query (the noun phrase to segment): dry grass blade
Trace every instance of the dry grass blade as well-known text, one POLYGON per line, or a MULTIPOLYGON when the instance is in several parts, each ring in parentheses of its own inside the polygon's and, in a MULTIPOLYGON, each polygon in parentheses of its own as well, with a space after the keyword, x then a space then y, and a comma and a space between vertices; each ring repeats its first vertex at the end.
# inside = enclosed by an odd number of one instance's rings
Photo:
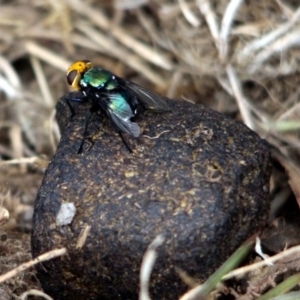
POLYGON ((0 56, 0 71, 4 73, 6 78, 8 79, 10 83, 15 89, 20 91, 22 87, 20 78, 19 77, 17 73, 7 59, 2 56, 0 56))
POLYGON ((91 228, 91 226, 90 225, 86 225, 82 230, 79 235, 79 236, 77 240, 76 247, 77 249, 81 249, 85 244, 87 238, 90 232, 91 228))
POLYGON ((54 299, 43 292, 35 289, 31 289, 31 290, 25 292, 20 296, 20 300, 25 300, 29 297, 27 296, 34 296, 43 298, 47 300, 52 300, 54 299))
POLYGON ((278 254, 268 258, 268 261, 262 261, 248 266, 242 267, 232 271, 224 276, 223 276, 222 280, 227 280, 234 277, 241 276, 242 276, 251 271, 261 267, 266 266, 270 263, 274 263, 287 257, 293 257, 292 255, 300 252, 300 246, 295 246, 278 254))
POLYGON ((122 61, 133 69, 137 71, 138 73, 142 74, 153 83, 161 87, 165 87, 165 80, 155 72, 150 69, 141 59, 139 56, 132 54, 122 47, 118 45, 112 40, 105 35, 94 29, 86 22, 78 22, 77 27, 80 31, 84 32, 88 37, 94 41, 101 47, 105 50, 107 54, 112 55, 116 57, 122 58, 122 61))
POLYGON ((0 227, 7 223, 9 220, 9 213, 7 209, 3 207, 0 206, 0 227))
POLYGON ((2 164, 3 165, 18 164, 33 164, 43 169, 45 169, 48 165, 49 161, 48 160, 41 157, 29 157, 27 158, 21 158, 8 160, 0 162, 0 168, 2 164))
POLYGON ((228 78, 231 85, 232 90, 238 105, 243 120, 246 125, 253 130, 255 130, 255 127, 247 101, 244 95, 243 94, 241 85, 237 75, 234 69, 230 63, 226 68, 228 78))
POLYGON ((156 249, 163 244, 165 239, 162 235, 158 235, 152 242, 149 246, 143 258, 140 274, 140 289, 139 300, 151 300, 149 293, 149 283, 152 270, 157 256, 156 249))
MULTIPOLYGON (((216 14, 212 8, 209 0, 197 0, 198 5, 201 12, 204 16, 208 25, 213 38, 216 44, 219 38, 219 26, 217 23, 217 18, 216 14)), ((217 46, 218 48, 218 43, 217 46)))
POLYGON ((222 21, 220 30, 219 45, 219 49, 220 57, 221 61, 225 62, 227 60, 228 50, 228 39, 230 31, 232 27, 232 24, 234 20, 236 14, 239 7, 243 1, 244 0, 231 0, 228 5, 224 14, 222 21))
POLYGON ((300 188, 299 184, 300 180, 300 170, 292 164, 286 159, 284 158, 282 154, 280 154, 276 153, 275 155, 285 169, 287 173, 289 178, 288 181, 289 185, 293 192, 299 207, 300 207, 300 188))
POLYGON ((0 75, 0 90, 1 90, 6 94, 8 98, 16 98, 18 96, 18 92, 16 90, 10 83, 6 78, 0 75))
POLYGON ((124 10, 135 9, 139 7, 148 3, 150 1, 148 0, 115 0, 114 3, 114 7, 118 10, 124 10))
POLYGON ((39 61, 36 57, 31 55, 30 58, 31 63, 38 83, 46 106, 50 108, 53 107, 54 101, 53 97, 52 96, 51 91, 44 72, 43 71, 42 67, 39 61))
POLYGON ((59 141, 61 136, 59 128, 57 123, 55 119, 56 114, 56 110, 54 108, 50 116, 49 125, 49 134, 50 144, 53 151, 54 154, 58 141, 59 141))
POLYGON ((43 254, 28 262, 22 264, 16 268, 7 273, 0 276, 0 283, 5 281, 28 269, 29 268, 41 262, 49 260, 63 255, 67 253, 66 248, 62 248, 60 249, 55 249, 43 254))
MULTIPOLYGON (((267 47, 260 51, 253 60, 253 68, 252 66, 250 70, 253 74, 254 73, 260 68, 262 68, 263 63, 271 57, 276 53, 280 53, 292 47, 299 45, 300 41, 300 37, 299 34, 300 26, 299 26, 284 36, 275 41, 267 47)), ((289 73, 293 70, 294 66, 286 66, 282 65, 281 67, 282 71, 284 74, 289 73), (291 70, 286 69, 291 67, 291 70)))
POLYGON ((265 294, 262 296, 257 299, 259 300, 270 300, 279 295, 281 295, 295 287, 296 285, 300 283, 300 274, 296 274, 289 277, 289 278, 285 280, 277 286, 269 291, 265 294))
POLYGON ((291 19, 293 16, 293 10, 287 5, 282 1, 280 0, 276 0, 276 1, 280 7, 285 16, 289 19, 291 19))
MULTIPOLYGON (((225 62, 227 60, 228 50, 228 36, 230 32, 233 21, 238 9, 242 2, 241 0, 232 0, 228 5, 225 12, 224 16, 222 20, 222 25, 219 31, 215 12, 212 9, 209 3, 205 0, 198 0, 199 7, 202 13, 205 17, 210 30, 212 36, 215 40, 216 46, 219 52, 219 55, 221 62, 225 62)), ((248 106, 247 101, 243 93, 239 78, 235 69, 231 63, 228 63, 226 67, 226 71, 233 94, 236 100, 244 122, 250 129, 256 129, 248 106)))
POLYGON ((11 142, 12 153, 12 157, 19 159, 23 156, 23 147, 22 134, 20 126, 16 124, 11 124, 11 126, 9 126, 9 134, 11 142))
POLYGON ((210 293, 216 286, 219 283, 224 279, 224 275, 235 267, 244 259, 251 249, 253 245, 253 240, 248 240, 250 241, 244 243, 240 248, 236 250, 226 262, 222 264, 222 266, 214 273, 202 284, 197 286, 189 291, 180 298, 180 300, 201 300, 208 299, 210 293))
POLYGON ((296 23, 300 21, 300 7, 294 14, 290 21, 282 25, 278 28, 261 37, 260 39, 255 40, 247 45, 239 52, 238 57, 238 61, 242 63, 245 60, 249 59, 250 56, 253 57, 255 52, 260 51, 258 50, 263 49, 269 45, 269 44, 282 35, 288 32, 296 23))
POLYGON ((120 28, 116 27, 112 29, 112 25, 110 21, 99 11, 95 10, 86 3, 76 0, 68 0, 69 5, 80 14, 87 16, 91 20, 103 30, 107 31, 109 30, 111 35, 115 37, 118 41, 133 51, 146 60, 160 67, 168 70, 172 70, 172 63, 165 57, 161 54, 149 47, 135 39, 125 31, 120 28))
POLYGON ((30 54, 35 56, 44 61, 61 70, 65 72, 71 63, 71 62, 67 60, 53 52, 47 49, 32 41, 28 41, 24 43, 27 50, 30 54))
POLYGON ((200 25, 200 21, 196 15, 194 13, 186 2, 185 0, 178 0, 179 5, 182 11, 182 12, 186 19, 192 26, 197 27, 200 25))

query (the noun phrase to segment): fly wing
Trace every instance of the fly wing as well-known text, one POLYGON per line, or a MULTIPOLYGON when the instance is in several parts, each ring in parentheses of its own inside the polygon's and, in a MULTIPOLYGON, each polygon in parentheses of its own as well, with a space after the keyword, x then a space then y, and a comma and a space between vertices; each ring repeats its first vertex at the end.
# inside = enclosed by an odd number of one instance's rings
POLYGON ((124 82, 123 84, 125 88, 130 90, 134 96, 136 96, 141 102, 146 109, 157 111, 159 112, 170 111, 169 105, 166 103, 167 98, 161 96, 155 93, 150 91, 147 89, 132 82, 123 80, 124 82))
POLYGON ((136 123, 129 121, 125 121, 113 112, 109 110, 108 111, 108 112, 113 122, 121 131, 129 134, 135 137, 139 137, 140 135, 140 128, 137 123, 136 123))
POLYGON ((130 118, 134 117, 134 115, 130 106, 127 102, 123 97, 123 96, 118 93, 110 93, 108 95, 110 102, 107 107, 107 112, 109 116, 113 122, 120 130, 133 136, 136 137, 140 136, 140 128, 137 123, 131 122, 130 118))

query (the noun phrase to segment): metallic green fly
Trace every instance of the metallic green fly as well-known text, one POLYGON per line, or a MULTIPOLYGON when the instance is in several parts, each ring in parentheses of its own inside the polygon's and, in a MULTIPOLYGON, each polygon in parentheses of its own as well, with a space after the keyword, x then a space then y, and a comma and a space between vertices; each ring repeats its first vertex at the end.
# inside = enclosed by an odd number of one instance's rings
POLYGON ((165 112, 170 110, 165 98, 158 95, 132 82, 121 78, 104 69, 98 67, 94 67, 90 61, 84 60, 74 62, 69 68, 67 74, 67 82, 76 90, 80 92, 80 96, 76 93, 70 93, 66 99, 73 116, 74 110, 70 101, 87 102, 91 102, 91 107, 85 121, 83 139, 78 152, 81 153, 85 140, 89 121, 94 112, 101 111, 109 119, 110 119, 117 130, 125 145, 131 153, 132 151, 125 141, 121 133, 123 132, 135 137, 139 137, 141 133, 139 125, 131 120, 133 118, 138 115, 140 108, 148 110, 152 110, 158 112, 165 112))

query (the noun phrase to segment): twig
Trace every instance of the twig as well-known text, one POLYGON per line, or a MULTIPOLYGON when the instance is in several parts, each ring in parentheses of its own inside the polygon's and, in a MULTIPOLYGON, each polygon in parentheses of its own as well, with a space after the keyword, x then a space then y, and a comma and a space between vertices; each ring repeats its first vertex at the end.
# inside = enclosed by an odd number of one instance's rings
POLYGON ((63 255, 66 254, 66 248, 62 248, 60 249, 55 249, 45 253, 39 256, 32 260, 22 264, 16 268, 0 276, 0 283, 5 281, 28 269, 29 268, 41 262, 49 260, 63 255))

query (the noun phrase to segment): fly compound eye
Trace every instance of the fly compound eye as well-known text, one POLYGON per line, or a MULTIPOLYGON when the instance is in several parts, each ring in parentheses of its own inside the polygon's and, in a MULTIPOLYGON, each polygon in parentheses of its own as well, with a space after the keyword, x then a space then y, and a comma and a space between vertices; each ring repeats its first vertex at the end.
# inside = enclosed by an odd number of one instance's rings
POLYGON ((72 70, 67 73, 67 78, 66 76, 68 84, 74 88, 74 89, 79 90, 80 88, 79 83, 80 85, 81 75, 77 70, 72 70))
POLYGON ((74 82, 75 81, 77 76, 78 76, 78 72, 77 70, 73 70, 69 72, 68 72, 67 76, 67 80, 68 84, 72 86, 74 82))

